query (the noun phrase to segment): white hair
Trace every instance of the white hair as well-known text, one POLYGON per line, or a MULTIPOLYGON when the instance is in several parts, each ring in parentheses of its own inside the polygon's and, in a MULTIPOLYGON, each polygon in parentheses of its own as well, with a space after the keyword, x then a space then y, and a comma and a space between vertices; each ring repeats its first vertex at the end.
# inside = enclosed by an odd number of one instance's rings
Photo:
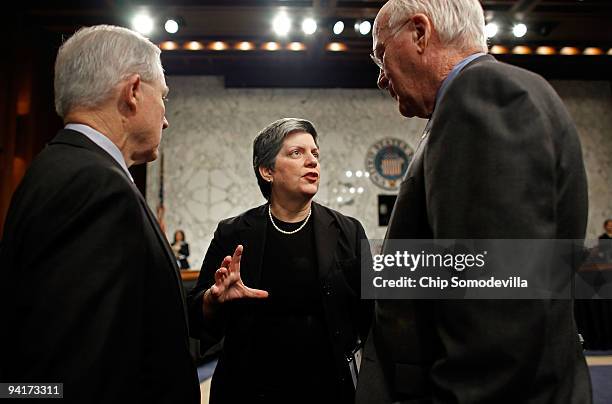
POLYGON ((163 79, 163 70, 160 58, 161 51, 158 47, 143 36, 126 28, 107 25, 98 25, 80 29, 61 46, 56 59, 54 84, 56 113, 63 118, 75 107, 93 108, 99 105, 110 97, 115 86, 132 74, 139 74, 142 81, 151 82, 163 79))
POLYGON ((483 10, 479 0, 390 0, 385 6, 388 17, 388 30, 395 28, 406 19, 418 13, 426 14, 430 19, 443 45, 454 45, 463 50, 469 50, 476 49, 486 53, 488 49, 485 31, 485 20, 483 10))

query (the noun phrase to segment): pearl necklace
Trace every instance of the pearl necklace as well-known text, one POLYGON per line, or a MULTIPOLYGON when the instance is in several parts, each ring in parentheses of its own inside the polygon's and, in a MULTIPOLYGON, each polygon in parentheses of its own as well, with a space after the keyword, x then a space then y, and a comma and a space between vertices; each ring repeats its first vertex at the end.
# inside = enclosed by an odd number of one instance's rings
POLYGON ((298 232, 305 227, 311 215, 312 209, 310 209, 306 218, 302 224, 296 229, 291 231, 285 231, 278 227, 274 221, 271 211, 271 207, 269 204, 268 209, 268 211, 269 217, 274 228, 281 233, 289 235, 294 234, 298 232))

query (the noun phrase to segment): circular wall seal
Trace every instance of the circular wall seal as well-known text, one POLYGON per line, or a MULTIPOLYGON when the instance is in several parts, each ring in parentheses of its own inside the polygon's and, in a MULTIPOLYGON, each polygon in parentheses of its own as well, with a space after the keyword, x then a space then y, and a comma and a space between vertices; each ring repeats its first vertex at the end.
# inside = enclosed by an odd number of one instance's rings
POLYGON ((397 190, 401 181, 405 174, 413 155, 413 149, 405 142, 396 138, 384 138, 371 146, 367 151, 365 164, 373 183, 382 188, 388 190, 397 190))

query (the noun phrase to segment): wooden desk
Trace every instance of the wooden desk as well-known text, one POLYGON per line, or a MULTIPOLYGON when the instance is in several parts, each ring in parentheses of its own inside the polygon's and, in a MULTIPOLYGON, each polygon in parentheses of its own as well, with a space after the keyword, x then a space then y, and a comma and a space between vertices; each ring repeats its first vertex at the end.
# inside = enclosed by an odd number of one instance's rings
POLYGON ((603 263, 593 262, 583 264, 579 269, 579 272, 601 271, 612 271, 612 263, 602 262, 603 263))
POLYGON ((188 270, 181 270, 180 272, 182 281, 196 281, 199 276, 200 272, 200 270, 194 270, 190 269, 188 270))

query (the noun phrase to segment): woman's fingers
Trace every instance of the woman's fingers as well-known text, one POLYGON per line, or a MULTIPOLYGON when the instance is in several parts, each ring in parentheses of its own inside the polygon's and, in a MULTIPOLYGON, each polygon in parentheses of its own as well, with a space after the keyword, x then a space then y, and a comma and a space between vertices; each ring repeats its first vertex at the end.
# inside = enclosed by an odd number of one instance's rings
POLYGON ((246 286, 244 286, 245 292, 245 297, 254 298, 266 298, 270 295, 267 291, 263 290, 250 288, 246 286))
POLYGON ((243 250, 243 246, 242 245, 238 245, 235 250, 233 255, 231 258, 230 271, 235 273, 239 275, 240 273, 240 266, 241 258, 243 250))

